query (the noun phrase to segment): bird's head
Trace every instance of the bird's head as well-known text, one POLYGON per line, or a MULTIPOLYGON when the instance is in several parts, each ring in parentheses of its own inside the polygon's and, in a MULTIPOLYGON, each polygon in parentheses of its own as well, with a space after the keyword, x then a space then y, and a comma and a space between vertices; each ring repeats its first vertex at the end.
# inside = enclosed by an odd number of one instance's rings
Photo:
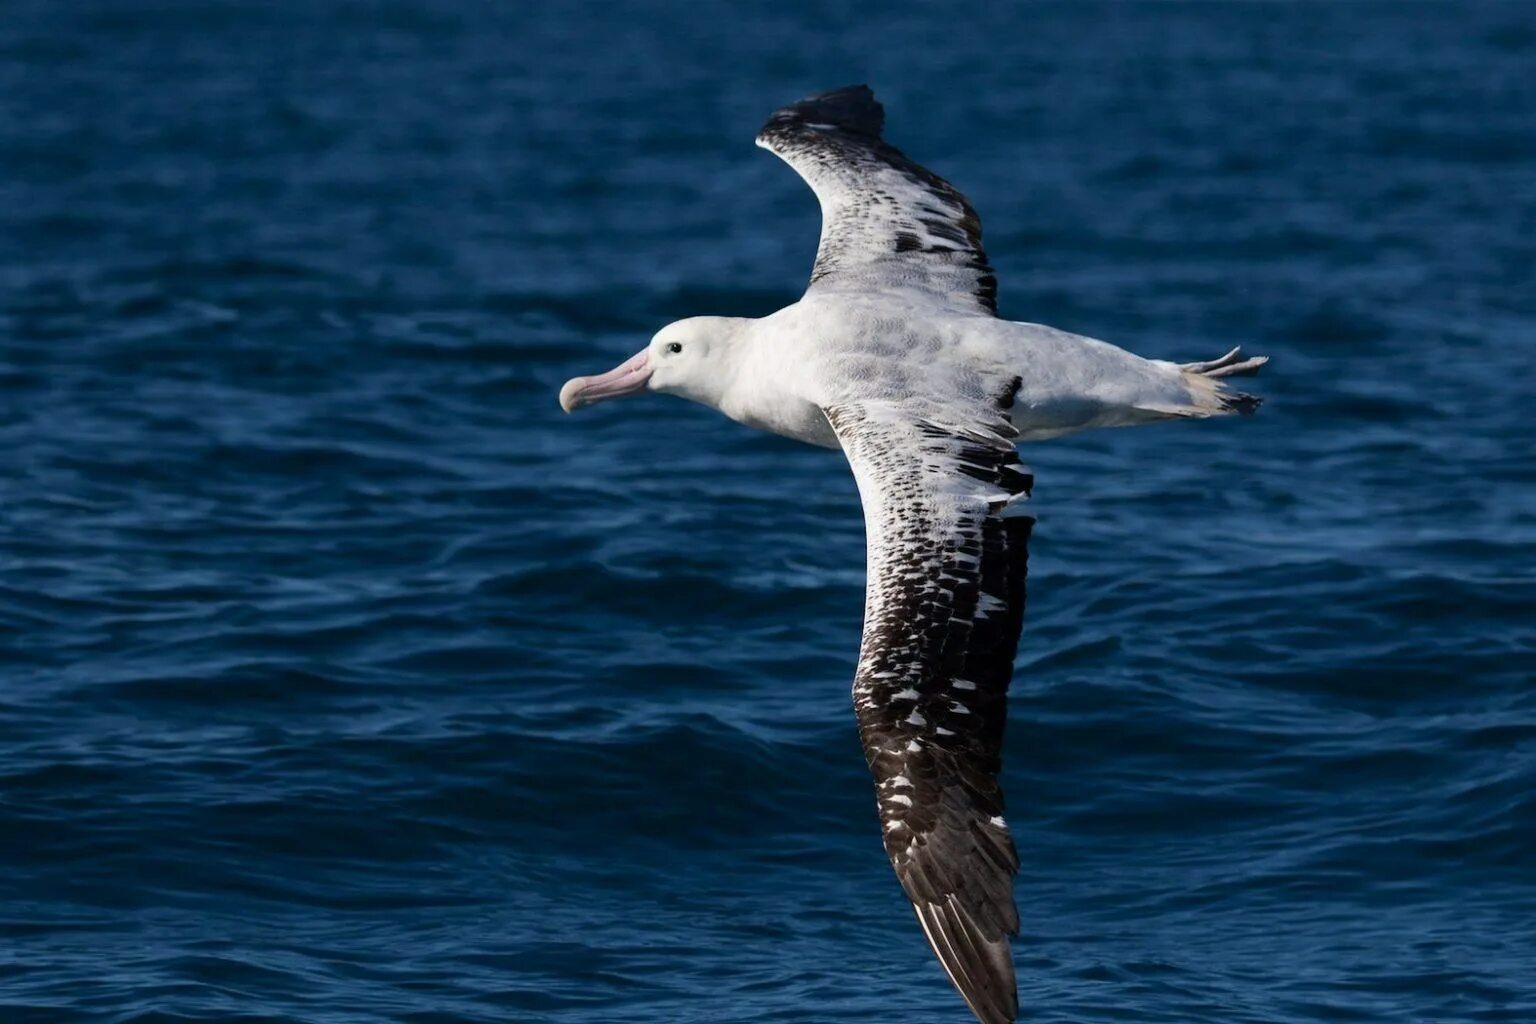
POLYGON ((605 374, 570 379, 560 390, 560 405, 568 412, 604 400, 648 390, 675 395, 715 407, 734 373, 738 344, 747 319, 723 317, 695 317, 674 322, 659 330, 646 348, 605 374))

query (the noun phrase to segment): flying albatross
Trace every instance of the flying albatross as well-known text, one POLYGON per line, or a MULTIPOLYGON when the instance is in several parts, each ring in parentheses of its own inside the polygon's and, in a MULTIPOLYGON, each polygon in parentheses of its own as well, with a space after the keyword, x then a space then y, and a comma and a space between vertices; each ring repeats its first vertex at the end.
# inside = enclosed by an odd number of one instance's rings
POLYGON ((1034 519, 1004 513, 1033 483, 1016 452, 1017 444, 1092 428, 1254 412, 1260 399, 1226 390, 1221 378, 1255 371, 1267 360, 1232 352, 1212 361, 1181 364, 1143 358, 1104 342, 996 316, 996 279, 982 245, 978 215, 960 191, 883 140, 884 112, 868 87, 855 86, 815 95, 774 112, 755 140, 790 165, 811 186, 822 208, 821 237, 808 288, 800 301, 761 319, 705 316, 676 321, 660 330, 645 349, 607 373, 567 381, 558 396, 564 410, 650 389, 703 403, 746 425, 846 453, 865 513, 868 573, 862 643, 852 691, 860 736, 874 781, 886 852, 935 955, 982 1024, 1013 1022, 1018 1012, 1010 941, 1019 921, 1012 890, 1019 859, 1005 822, 998 777, 1009 681, 1024 613, 1027 546, 1034 519))

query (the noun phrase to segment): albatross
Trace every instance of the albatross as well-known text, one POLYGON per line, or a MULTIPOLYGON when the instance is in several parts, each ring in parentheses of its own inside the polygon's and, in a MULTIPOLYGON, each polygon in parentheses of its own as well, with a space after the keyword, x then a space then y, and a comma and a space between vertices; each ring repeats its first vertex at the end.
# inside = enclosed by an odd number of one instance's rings
POLYGON ((1033 484, 1016 446, 1087 429, 1253 413, 1260 399, 1227 389, 1222 379, 1255 371, 1267 360, 1234 350, 1214 360, 1182 364, 1144 358, 1102 341, 996 316, 996 284, 974 208, 957 189, 883 140, 884 110, 862 84, 815 95, 773 112, 755 140, 798 172, 820 201, 823 228, 809 284, 801 300, 764 318, 698 316, 666 325, 641 352, 604 374, 571 379, 558 394, 565 411, 647 390, 705 404, 746 425, 846 454, 866 516, 867 580, 862 642, 853 685, 853 701, 889 860, 943 969, 981 1024, 1006 1024, 1017 1017, 1016 979, 1009 941, 1020 925, 1012 889, 1018 863, 998 779, 1008 689, 1024 613, 1027 548, 1034 519, 1008 512, 1033 484))

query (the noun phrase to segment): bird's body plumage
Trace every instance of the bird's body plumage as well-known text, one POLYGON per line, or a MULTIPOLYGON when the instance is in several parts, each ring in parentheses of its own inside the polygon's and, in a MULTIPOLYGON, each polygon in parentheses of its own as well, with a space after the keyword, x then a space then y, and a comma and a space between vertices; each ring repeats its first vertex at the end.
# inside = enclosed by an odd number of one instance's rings
POLYGON ((811 295, 764 318, 743 321, 738 340, 738 364, 715 407, 738 422, 822 447, 841 448, 820 410, 843 402, 896 398, 965 421, 994 415, 1000 397, 1012 393, 1009 418, 1021 441, 1043 439, 1094 427, 1130 425, 1183 416, 1198 417, 1228 411, 1176 363, 1144 359, 1114 345, 1040 325, 971 314, 937 313, 910 293, 811 295))
POLYGON ((1008 512, 1033 484, 1015 445, 1086 429, 1253 411, 1258 399, 1225 391, 1220 378, 1257 369, 1264 359, 1242 360, 1236 350, 1217 360, 1182 365, 1142 358, 1115 346, 1036 324, 1005 321, 996 317, 996 280, 982 244, 980 219, 962 193, 882 140, 885 113, 865 86, 816 95, 774 112, 757 141, 791 165, 811 186, 822 206, 823 229, 810 283, 802 300, 761 319, 703 317, 677 322, 657 334, 648 349, 606 375, 570 380, 560 394, 566 409, 649 387, 706 403, 743 424, 846 453, 865 511, 868 558, 864 629, 852 695, 888 856, 936 957, 982 1024, 1006 1024, 1017 1016, 1015 976, 1008 941, 1020 924, 1011 889, 1018 860, 1005 820, 999 774, 1009 681, 1024 612, 1027 547, 1034 520, 1008 512))

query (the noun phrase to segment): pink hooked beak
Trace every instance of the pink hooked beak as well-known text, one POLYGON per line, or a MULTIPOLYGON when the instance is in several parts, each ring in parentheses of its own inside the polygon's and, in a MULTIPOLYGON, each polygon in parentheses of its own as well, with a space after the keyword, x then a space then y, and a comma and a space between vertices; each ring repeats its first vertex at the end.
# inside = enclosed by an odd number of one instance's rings
POLYGON ((643 350, 615 368, 600 375, 574 378, 566 382, 559 393, 560 405, 568 414, 578 408, 607 399, 630 394, 643 390, 653 371, 649 364, 648 350, 643 350))

